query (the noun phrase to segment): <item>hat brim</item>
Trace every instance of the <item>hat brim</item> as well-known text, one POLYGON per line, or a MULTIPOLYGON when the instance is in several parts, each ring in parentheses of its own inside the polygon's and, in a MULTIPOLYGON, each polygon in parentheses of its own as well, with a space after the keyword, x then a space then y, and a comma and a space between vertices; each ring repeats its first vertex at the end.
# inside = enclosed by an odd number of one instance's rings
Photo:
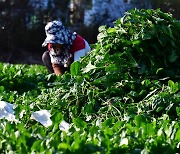
POLYGON ((65 44, 65 42, 64 42, 56 35, 47 35, 47 36, 42 45, 42 47, 48 46, 47 45, 48 43, 52 43, 61 44, 65 44))

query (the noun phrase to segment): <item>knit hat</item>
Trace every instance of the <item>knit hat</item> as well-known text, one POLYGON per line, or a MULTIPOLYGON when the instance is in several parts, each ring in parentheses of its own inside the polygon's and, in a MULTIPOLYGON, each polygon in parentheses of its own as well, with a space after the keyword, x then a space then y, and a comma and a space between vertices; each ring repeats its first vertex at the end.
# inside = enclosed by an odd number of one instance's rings
POLYGON ((45 47, 48 43, 52 43, 61 44, 67 45, 67 47, 70 47, 73 43, 73 42, 75 39, 77 35, 76 33, 73 33, 65 28, 62 24, 62 22, 55 20, 54 21, 48 22, 46 26, 45 27, 46 38, 43 43, 42 46, 43 47, 45 47))

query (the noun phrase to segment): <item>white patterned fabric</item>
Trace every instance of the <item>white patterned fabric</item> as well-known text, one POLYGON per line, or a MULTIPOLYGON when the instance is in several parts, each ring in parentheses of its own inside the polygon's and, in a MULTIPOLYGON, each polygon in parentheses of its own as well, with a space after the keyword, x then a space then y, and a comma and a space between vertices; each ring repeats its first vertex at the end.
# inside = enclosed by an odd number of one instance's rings
POLYGON ((51 63, 55 64, 59 64, 61 66, 68 67, 68 65, 70 61, 71 55, 68 49, 67 48, 62 51, 64 52, 56 52, 52 50, 54 50, 52 47, 49 53, 50 55, 51 63))
POLYGON ((67 46, 69 49, 70 47, 73 43, 76 38, 77 35, 75 31, 73 34, 70 30, 68 30, 63 26, 61 21, 54 20, 54 21, 49 22, 45 27, 46 38, 43 43, 42 46, 45 47, 48 43, 63 44, 67 46))

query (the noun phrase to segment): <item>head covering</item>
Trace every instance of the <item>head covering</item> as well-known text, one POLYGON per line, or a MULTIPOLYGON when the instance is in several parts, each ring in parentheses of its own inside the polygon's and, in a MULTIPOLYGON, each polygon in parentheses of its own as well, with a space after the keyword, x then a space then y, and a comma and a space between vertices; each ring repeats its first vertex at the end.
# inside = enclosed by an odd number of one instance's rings
POLYGON ((53 20, 55 21, 48 22, 46 26, 45 27, 46 38, 42 45, 42 47, 44 47, 49 43, 64 44, 68 47, 70 47, 73 43, 73 42, 75 39, 77 35, 76 33, 73 33, 69 30, 68 30, 63 26, 61 21, 53 20))

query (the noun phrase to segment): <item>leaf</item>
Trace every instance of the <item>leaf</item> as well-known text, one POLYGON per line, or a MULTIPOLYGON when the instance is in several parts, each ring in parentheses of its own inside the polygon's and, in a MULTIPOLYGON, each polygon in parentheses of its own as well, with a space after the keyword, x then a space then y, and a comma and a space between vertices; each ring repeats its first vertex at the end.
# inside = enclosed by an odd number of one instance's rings
POLYGON ((180 129, 178 129, 178 131, 176 133, 175 140, 179 141, 180 143, 180 129))
POLYGON ((159 112, 163 110, 165 108, 163 107, 158 107, 156 110, 156 112, 159 112))
POLYGON ((105 30, 106 28, 106 26, 100 26, 98 29, 99 32, 101 32, 105 30))
POLYGON ((171 80, 168 81, 168 86, 170 87, 170 91, 171 95, 172 93, 176 93, 179 89, 179 86, 177 82, 175 83, 171 80))
POLYGON ((14 97, 15 96, 11 95, 8 100, 9 102, 13 102, 14 101, 14 97))
POLYGON ((96 66, 92 65, 91 62, 91 60, 85 68, 84 67, 83 73, 87 73, 92 70, 96 68, 96 66))
POLYGON ((114 28, 110 28, 106 31, 109 33, 115 33, 116 31, 116 29, 114 28))
POLYGON ((106 36, 104 33, 99 33, 97 37, 97 40, 100 41, 106 36))
POLYGON ((146 87, 147 87, 151 84, 150 80, 146 79, 142 81, 141 84, 145 86, 146 87))
POLYGON ((159 75, 163 73, 164 72, 164 68, 158 68, 156 72, 157 75, 159 75))
POLYGON ((179 56, 177 56, 175 51, 173 49, 172 52, 170 56, 169 57, 169 61, 171 62, 175 62, 179 56))
POLYGON ((32 151, 39 151, 41 142, 43 141, 39 140, 36 140, 33 144, 31 148, 32 151))
POLYGON ((4 90, 4 86, 0 86, 0 92, 3 92, 4 90))
POLYGON ((146 120, 144 116, 142 115, 136 115, 134 118, 134 122, 138 128, 139 127, 140 127, 142 123, 144 123, 146 120))
POLYGON ((176 110, 177 114, 179 117, 180 119, 180 107, 176 107, 176 110))
POLYGON ((78 61, 74 62, 73 62, 70 67, 70 72, 72 76, 77 76, 79 74, 80 70, 80 62, 78 61))
POLYGON ((124 145, 128 145, 128 139, 126 138, 122 138, 120 142, 120 146, 124 145))
POLYGON ((87 125, 87 123, 81 119, 79 118, 75 118, 74 120, 73 118, 73 123, 79 128, 85 128, 87 125))
POLYGON ((140 40, 135 40, 131 43, 134 45, 139 45, 141 43, 140 40))
POLYGON ((65 149, 70 149, 70 145, 66 143, 60 143, 58 146, 59 151, 61 149, 67 150, 65 149))

